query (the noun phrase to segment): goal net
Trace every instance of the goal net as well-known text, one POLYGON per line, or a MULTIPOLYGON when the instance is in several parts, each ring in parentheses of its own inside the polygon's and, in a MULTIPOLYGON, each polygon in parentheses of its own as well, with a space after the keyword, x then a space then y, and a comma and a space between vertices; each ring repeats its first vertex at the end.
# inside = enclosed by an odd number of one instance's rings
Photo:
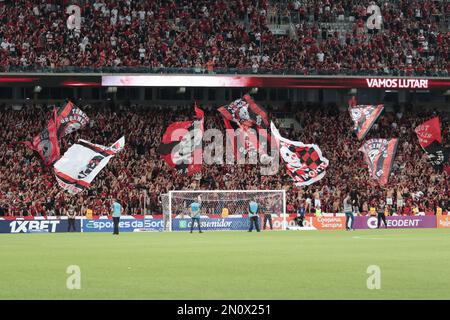
POLYGON ((286 199, 285 190, 212 190, 190 191, 171 191, 167 194, 162 194, 161 198, 165 231, 186 231, 190 229, 192 222, 190 216, 190 205, 194 202, 200 203, 200 218, 202 230, 247 230, 249 227, 248 210, 249 204, 252 200, 257 203, 259 207, 259 220, 261 228, 263 224, 264 215, 270 215, 275 229, 286 230, 286 199))

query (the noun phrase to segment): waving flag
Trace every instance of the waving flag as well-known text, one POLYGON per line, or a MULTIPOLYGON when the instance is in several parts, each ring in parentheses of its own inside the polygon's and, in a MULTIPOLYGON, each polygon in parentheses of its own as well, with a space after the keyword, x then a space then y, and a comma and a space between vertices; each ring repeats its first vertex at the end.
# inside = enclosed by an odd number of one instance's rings
POLYGON ((204 128, 204 112, 195 105, 194 107, 196 116, 196 120, 175 122, 170 125, 166 130, 164 134, 160 145, 158 151, 161 156, 170 167, 174 168, 180 173, 186 173, 190 175, 201 171, 202 167, 202 143, 204 128))
POLYGON ((310 185, 318 181, 324 177, 330 161, 323 156, 319 146, 312 144, 303 144, 302 142, 292 141, 281 136, 275 125, 271 122, 271 130, 274 137, 278 144, 281 156, 286 164, 287 171, 294 181, 296 186, 298 187, 310 185))
POLYGON ((53 163, 60 158, 60 148, 57 133, 56 117, 57 119, 56 109, 53 109, 52 116, 48 123, 46 128, 30 142, 30 141, 20 142, 25 145, 39 154, 43 160, 45 165, 49 166, 53 163))
POLYGON ((108 163, 112 157, 123 149, 125 145, 125 137, 122 137, 115 143, 111 147, 107 147, 89 142, 81 139, 76 144, 72 145, 58 161, 54 165, 54 170, 57 182, 63 189, 72 194, 76 194, 90 187, 92 181, 98 174, 108 163))
POLYGON ((234 140, 230 142, 234 147, 234 151, 236 159, 239 159, 243 157, 249 152, 257 152, 265 147, 259 143, 270 143, 270 138, 267 134, 267 130, 269 127, 268 117, 266 111, 255 103, 247 93, 242 99, 238 99, 225 106, 218 108, 218 110, 222 115, 226 129, 233 130, 234 134, 235 135, 227 137, 234 140), (258 133, 264 137, 263 141, 258 141, 258 133))
POLYGON ((58 139, 85 126, 89 121, 89 119, 83 111, 75 106, 69 101, 64 107, 58 109, 54 108, 52 112, 52 117, 49 121, 47 127, 37 136, 31 141, 20 142, 33 150, 37 151, 43 160, 45 165, 49 166, 51 165, 60 158, 60 148, 58 139))
POLYGON ((430 163, 435 169, 442 170, 444 163, 448 162, 449 156, 449 149, 442 146, 442 138, 440 126, 440 122, 439 117, 435 117, 423 123, 415 128, 415 131, 418 137, 420 145, 427 155, 430 163))
POLYGON ((378 181, 380 185, 384 185, 388 182, 389 176, 391 171, 397 148, 398 143, 398 139, 370 139, 358 150, 364 153, 366 163, 367 163, 371 177, 377 181, 378 181))
POLYGON ((350 103, 349 110, 352 119, 354 123, 354 131, 358 139, 359 140, 363 140, 381 114, 383 110, 383 105, 359 105, 353 106, 350 103))
POLYGON ((89 121, 88 116, 82 110, 77 107, 71 102, 69 101, 63 108, 59 108, 56 119, 58 137, 60 138, 73 132, 79 129, 84 127, 89 121))
MULTIPOLYGON (((224 122, 226 130, 227 138, 229 142, 233 149, 234 156, 236 160, 245 159, 246 154, 257 154, 259 145, 258 139, 257 132, 254 128, 245 128, 239 125, 239 123, 224 118, 224 122)), ((267 131, 263 130, 258 131, 267 137, 267 131)))
POLYGON ((267 114, 264 109, 257 105, 247 93, 242 99, 238 99, 227 105, 219 108, 218 111, 222 114, 224 118, 237 123, 242 127, 250 128, 251 127, 257 127, 268 128, 269 124, 267 114))

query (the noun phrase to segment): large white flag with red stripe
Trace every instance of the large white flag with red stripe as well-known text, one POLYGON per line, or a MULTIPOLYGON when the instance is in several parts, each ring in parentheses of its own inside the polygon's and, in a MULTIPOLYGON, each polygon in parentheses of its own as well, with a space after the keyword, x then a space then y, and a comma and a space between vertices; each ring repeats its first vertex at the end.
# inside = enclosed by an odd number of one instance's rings
POLYGON ((90 184, 97 175, 108 163, 115 154, 123 149, 125 144, 125 137, 122 137, 110 147, 94 144, 84 140, 80 140, 69 148, 65 153, 54 165, 54 172, 59 185, 65 190, 72 194, 76 194, 90 187, 90 184))

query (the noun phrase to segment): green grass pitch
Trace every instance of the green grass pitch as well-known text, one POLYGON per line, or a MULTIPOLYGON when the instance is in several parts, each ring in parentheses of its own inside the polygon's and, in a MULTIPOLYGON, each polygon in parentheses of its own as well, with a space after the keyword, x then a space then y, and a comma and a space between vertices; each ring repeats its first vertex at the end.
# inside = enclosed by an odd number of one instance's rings
POLYGON ((38 234, 0 234, 0 299, 354 299, 450 299, 450 232, 444 229, 399 229, 393 230, 358 230, 353 232, 337 231, 238 232, 172 233, 123 233, 116 237, 106 233, 38 234), (78 265, 81 269, 81 290, 70 290, 66 288, 66 281, 69 276, 66 272, 68 265, 78 265), (381 289, 369 290, 366 285, 368 276, 367 269, 369 265, 378 265, 381 271, 381 289))

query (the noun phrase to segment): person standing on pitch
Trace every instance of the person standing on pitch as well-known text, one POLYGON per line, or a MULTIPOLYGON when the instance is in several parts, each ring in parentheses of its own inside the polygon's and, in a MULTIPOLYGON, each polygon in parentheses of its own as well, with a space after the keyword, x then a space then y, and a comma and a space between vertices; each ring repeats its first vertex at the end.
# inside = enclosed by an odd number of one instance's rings
POLYGON ((199 233, 202 233, 200 223, 200 207, 201 207, 200 203, 194 201, 190 206, 191 225, 190 233, 193 233, 194 223, 197 222, 198 226, 199 233))
POLYGON ((114 228, 113 235, 118 235, 119 233, 119 226, 120 218, 123 212, 123 209, 121 205, 115 198, 111 206, 111 210, 113 219, 114 228))
POLYGON ((346 230, 349 231, 354 230, 353 227, 354 222, 353 205, 353 201, 351 198, 350 194, 347 194, 343 202, 343 208, 346 218, 346 230))
POLYGON ((297 211, 297 218, 296 216, 295 220, 298 225, 298 226, 302 227, 305 225, 303 225, 305 214, 305 207, 303 203, 301 203, 299 209, 297 211))
POLYGON ((350 198, 352 206, 352 213, 359 213, 359 204, 358 193, 355 188, 353 188, 350 193, 350 198))
POLYGON ((249 204, 248 210, 250 223, 250 227, 248 231, 248 232, 252 232, 253 228, 253 226, 254 224, 257 231, 258 232, 260 232, 259 224, 258 219, 258 205, 256 202, 252 201, 249 204))
POLYGON ((263 228, 265 231, 266 227, 267 221, 269 222, 270 230, 274 230, 273 229, 272 214, 269 212, 265 212, 264 215, 263 228))
POLYGON ((68 219, 68 232, 70 232, 72 228, 73 232, 77 232, 76 231, 75 223, 76 211, 73 205, 71 203, 66 211, 68 219))
POLYGON ((386 229, 387 227, 387 226, 385 214, 385 204, 383 200, 381 200, 378 207, 378 221, 377 228, 379 229, 381 225, 381 221, 383 221, 386 229))

